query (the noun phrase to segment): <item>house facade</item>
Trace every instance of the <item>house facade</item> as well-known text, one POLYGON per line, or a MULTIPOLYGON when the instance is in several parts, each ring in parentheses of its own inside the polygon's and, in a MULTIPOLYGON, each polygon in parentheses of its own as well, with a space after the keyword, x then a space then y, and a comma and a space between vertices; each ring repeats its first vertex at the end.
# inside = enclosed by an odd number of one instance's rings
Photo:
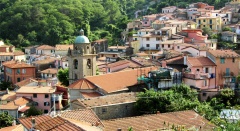
POLYGON ((5 81, 12 82, 14 84, 21 81, 26 79, 29 78, 35 78, 36 75, 35 70, 35 66, 30 65, 23 62, 12 61, 8 61, 8 62, 3 63, 4 71, 4 75, 5 81))
POLYGON ((61 96, 62 95, 52 95, 55 93, 56 89, 52 87, 46 86, 24 86, 22 87, 16 91, 16 94, 17 98, 21 97, 25 97, 32 100, 33 102, 33 106, 36 106, 37 108, 42 110, 45 114, 51 111, 52 105, 53 107, 53 101, 55 96, 55 101, 59 100, 57 99, 62 99, 61 96))
POLYGON ((55 47, 54 47, 47 45, 42 45, 36 48, 36 54, 39 55, 51 55, 55 53, 55 47))
POLYGON ((185 56, 187 66, 188 66, 185 70, 184 68, 183 77, 183 82, 191 87, 196 88, 201 90, 206 89, 216 88, 216 64, 206 57, 187 57, 185 56))
POLYGON ((222 29, 222 18, 219 16, 215 17, 200 17, 196 19, 196 21, 198 24, 200 29, 203 29, 204 27, 208 27, 214 31, 215 32, 220 32, 222 29))
POLYGON ((236 76, 238 75, 239 71, 239 59, 240 55, 235 52, 231 50, 209 50, 207 53, 207 57, 213 61, 217 66, 216 75, 216 86, 219 87, 230 87, 234 89, 236 85, 236 76))
POLYGON ((233 32, 227 31, 225 31, 220 34, 222 34, 221 39, 224 41, 229 41, 235 43, 237 42, 237 34, 233 32))

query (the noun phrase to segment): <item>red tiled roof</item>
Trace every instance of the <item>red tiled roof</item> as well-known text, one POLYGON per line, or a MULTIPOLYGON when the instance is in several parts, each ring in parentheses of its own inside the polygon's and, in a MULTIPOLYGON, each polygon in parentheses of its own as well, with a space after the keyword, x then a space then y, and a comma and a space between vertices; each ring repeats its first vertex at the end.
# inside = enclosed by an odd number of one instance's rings
POLYGON ((28 130, 31 129, 32 125, 31 120, 33 118, 35 118, 35 125, 37 125, 48 120, 53 119, 48 115, 38 115, 40 116, 27 117, 23 117, 18 119, 21 124, 28 130))
POLYGON ((7 110, 15 110, 19 108, 19 106, 23 106, 27 104, 27 102, 28 104, 30 100, 26 98, 22 97, 19 98, 6 104, 2 105, 0 105, 0 109, 4 110, 2 109, 7 110))
POLYGON ((97 87, 95 86, 94 85, 94 84, 90 82, 86 79, 83 78, 83 79, 78 80, 70 85, 69 86, 68 88, 73 89, 94 89, 97 87))
POLYGON ((113 68, 114 67, 126 64, 130 63, 129 62, 128 60, 122 60, 120 61, 119 61, 112 63, 107 64, 107 67, 113 68))
POLYGON ((51 46, 47 45, 42 45, 36 48, 38 50, 54 50, 55 48, 51 46))
POLYGON ((121 93, 119 94, 115 94, 103 96, 92 98, 81 99, 73 100, 72 102, 78 101, 79 104, 77 105, 82 105, 84 107, 89 108, 101 106, 114 104, 127 103, 135 103, 137 98, 136 99, 136 94, 134 93, 121 93))
POLYGON ((96 92, 81 92, 81 94, 82 94, 84 98, 89 98, 98 97, 102 96, 100 93, 96 92))
POLYGON ((58 73, 58 69, 54 68, 48 68, 48 69, 41 71, 41 73, 48 74, 57 74, 58 73))
POLYGON ((40 123, 35 126, 35 129, 42 131, 68 131, 66 130, 71 131, 84 131, 83 129, 72 123, 67 120, 62 118, 58 116, 53 118, 52 118, 40 123))
POLYGON ((8 62, 4 62, 3 65, 9 68, 35 68, 35 66, 30 65, 24 62, 10 61, 6 61, 8 62))
POLYGON ((24 128, 22 124, 18 124, 20 125, 17 125, 6 127, 0 129, 0 131, 23 131, 23 127, 24 128))
POLYGON ((76 120, 89 123, 92 125, 101 127, 105 127, 104 126, 101 121, 95 113, 90 109, 80 109, 76 110, 73 110, 61 112, 59 115, 64 118, 76 120))
POLYGON ((38 81, 32 78, 28 78, 26 79, 16 83, 15 86, 16 84, 19 88, 20 87, 24 86, 34 81, 36 82, 38 81))
POLYGON ((163 130, 168 128, 168 123, 171 127, 174 123, 175 126, 181 126, 179 125, 186 127, 183 129, 191 129, 196 128, 199 130, 208 131, 212 131, 215 126, 194 111, 190 110, 186 111, 182 111, 165 113, 156 114, 140 116, 135 117, 131 117, 116 119, 108 120, 104 120, 103 123, 105 126, 105 131, 114 131, 120 128, 124 131, 128 130, 129 127, 132 127, 133 130, 136 131, 157 130, 163 130))
POLYGON ((184 60, 182 59, 185 57, 181 56, 177 56, 177 57, 170 58, 164 61, 168 62, 166 63, 169 64, 184 64, 184 60))
POLYGON ((188 57, 187 60, 188 61, 190 65, 195 66, 216 66, 216 64, 207 57, 188 57))
POLYGON ((139 77, 141 74, 148 75, 148 72, 152 70, 157 70, 157 67, 147 67, 145 68, 135 69, 124 71, 117 72, 100 75, 94 76, 88 76, 84 78, 86 79, 95 85, 101 88, 107 92, 109 93, 114 92, 120 91, 123 90, 127 90, 127 87, 132 86, 138 84, 137 77, 139 77))
POLYGON ((240 55, 235 52, 236 51, 228 50, 209 50, 208 52, 212 54, 213 56, 218 57, 239 57, 240 55))
POLYGON ((58 44, 55 46, 55 50, 63 51, 67 51, 69 48, 72 49, 73 49, 73 45, 62 45, 58 44))

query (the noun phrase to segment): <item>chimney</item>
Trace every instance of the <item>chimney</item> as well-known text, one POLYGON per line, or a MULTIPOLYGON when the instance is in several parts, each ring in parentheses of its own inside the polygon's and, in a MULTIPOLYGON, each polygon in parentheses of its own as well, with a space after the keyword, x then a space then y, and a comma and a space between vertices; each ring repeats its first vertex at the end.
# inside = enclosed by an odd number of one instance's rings
POLYGON ((32 129, 36 128, 35 127, 35 118, 32 118, 31 121, 32 125, 32 129))

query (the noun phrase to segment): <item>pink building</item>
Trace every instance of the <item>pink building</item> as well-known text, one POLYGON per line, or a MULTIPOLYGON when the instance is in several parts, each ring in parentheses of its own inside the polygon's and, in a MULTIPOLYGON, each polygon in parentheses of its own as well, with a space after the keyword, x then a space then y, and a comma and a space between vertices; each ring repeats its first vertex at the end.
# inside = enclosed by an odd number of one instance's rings
POLYGON ((143 16, 142 22, 142 26, 145 27, 150 27, 152 23, 153 23, 157 16, 156 14, 152 14, 152 15, 143 16))
MULTIPOLYGON (((46 87, 40 86, 24 86, 22 87, 16 91, 16 94, 17 98, 21 97, 25 97, 30 99, 34 101, 33 104, 35 106, 39 109, 40 109, 45 113, 46 113, 50 112, 53 105, 53 96, 54 92, 56 97, 55 96, 55 101, 58 101, 60 99, 62 99, 60 95, 58 95, 59 93, 55 93, 56 90, 57 89, 47 86, 46 87)), ((61 102, 57 102, 59 103, 61 102)))
POLYGON ((216 88, 216 64, 206 57, 185 57, 187 66, 189 67, 183 70, 183 82, 188 85, 201 90, 204 89, 216 88))
POLYGON ((189 29, 185 30, 182 30, 182 34, 187 37, 184 38, 184 42, 193 42, 197 40, 198 41, 203 41, 207 40, 207 37, 209 36, 206 36, 202 35, 202 32, 204 32, 200 29, 189 29))

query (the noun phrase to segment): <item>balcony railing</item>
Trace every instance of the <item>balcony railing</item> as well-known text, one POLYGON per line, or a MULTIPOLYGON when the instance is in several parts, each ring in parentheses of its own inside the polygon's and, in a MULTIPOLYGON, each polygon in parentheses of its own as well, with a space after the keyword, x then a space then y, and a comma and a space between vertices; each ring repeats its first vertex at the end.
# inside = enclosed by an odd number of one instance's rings
POLYGON ((183 74, 184 79, 185 78, 194 79, 204 79, 215 78, 215 73, 199 73, 195 74, 186 72, 184 73, 183 74))
POLYGON ((223 77, 233 77, 234 75, 234 73, 232 72, 223 72, 223 77))

